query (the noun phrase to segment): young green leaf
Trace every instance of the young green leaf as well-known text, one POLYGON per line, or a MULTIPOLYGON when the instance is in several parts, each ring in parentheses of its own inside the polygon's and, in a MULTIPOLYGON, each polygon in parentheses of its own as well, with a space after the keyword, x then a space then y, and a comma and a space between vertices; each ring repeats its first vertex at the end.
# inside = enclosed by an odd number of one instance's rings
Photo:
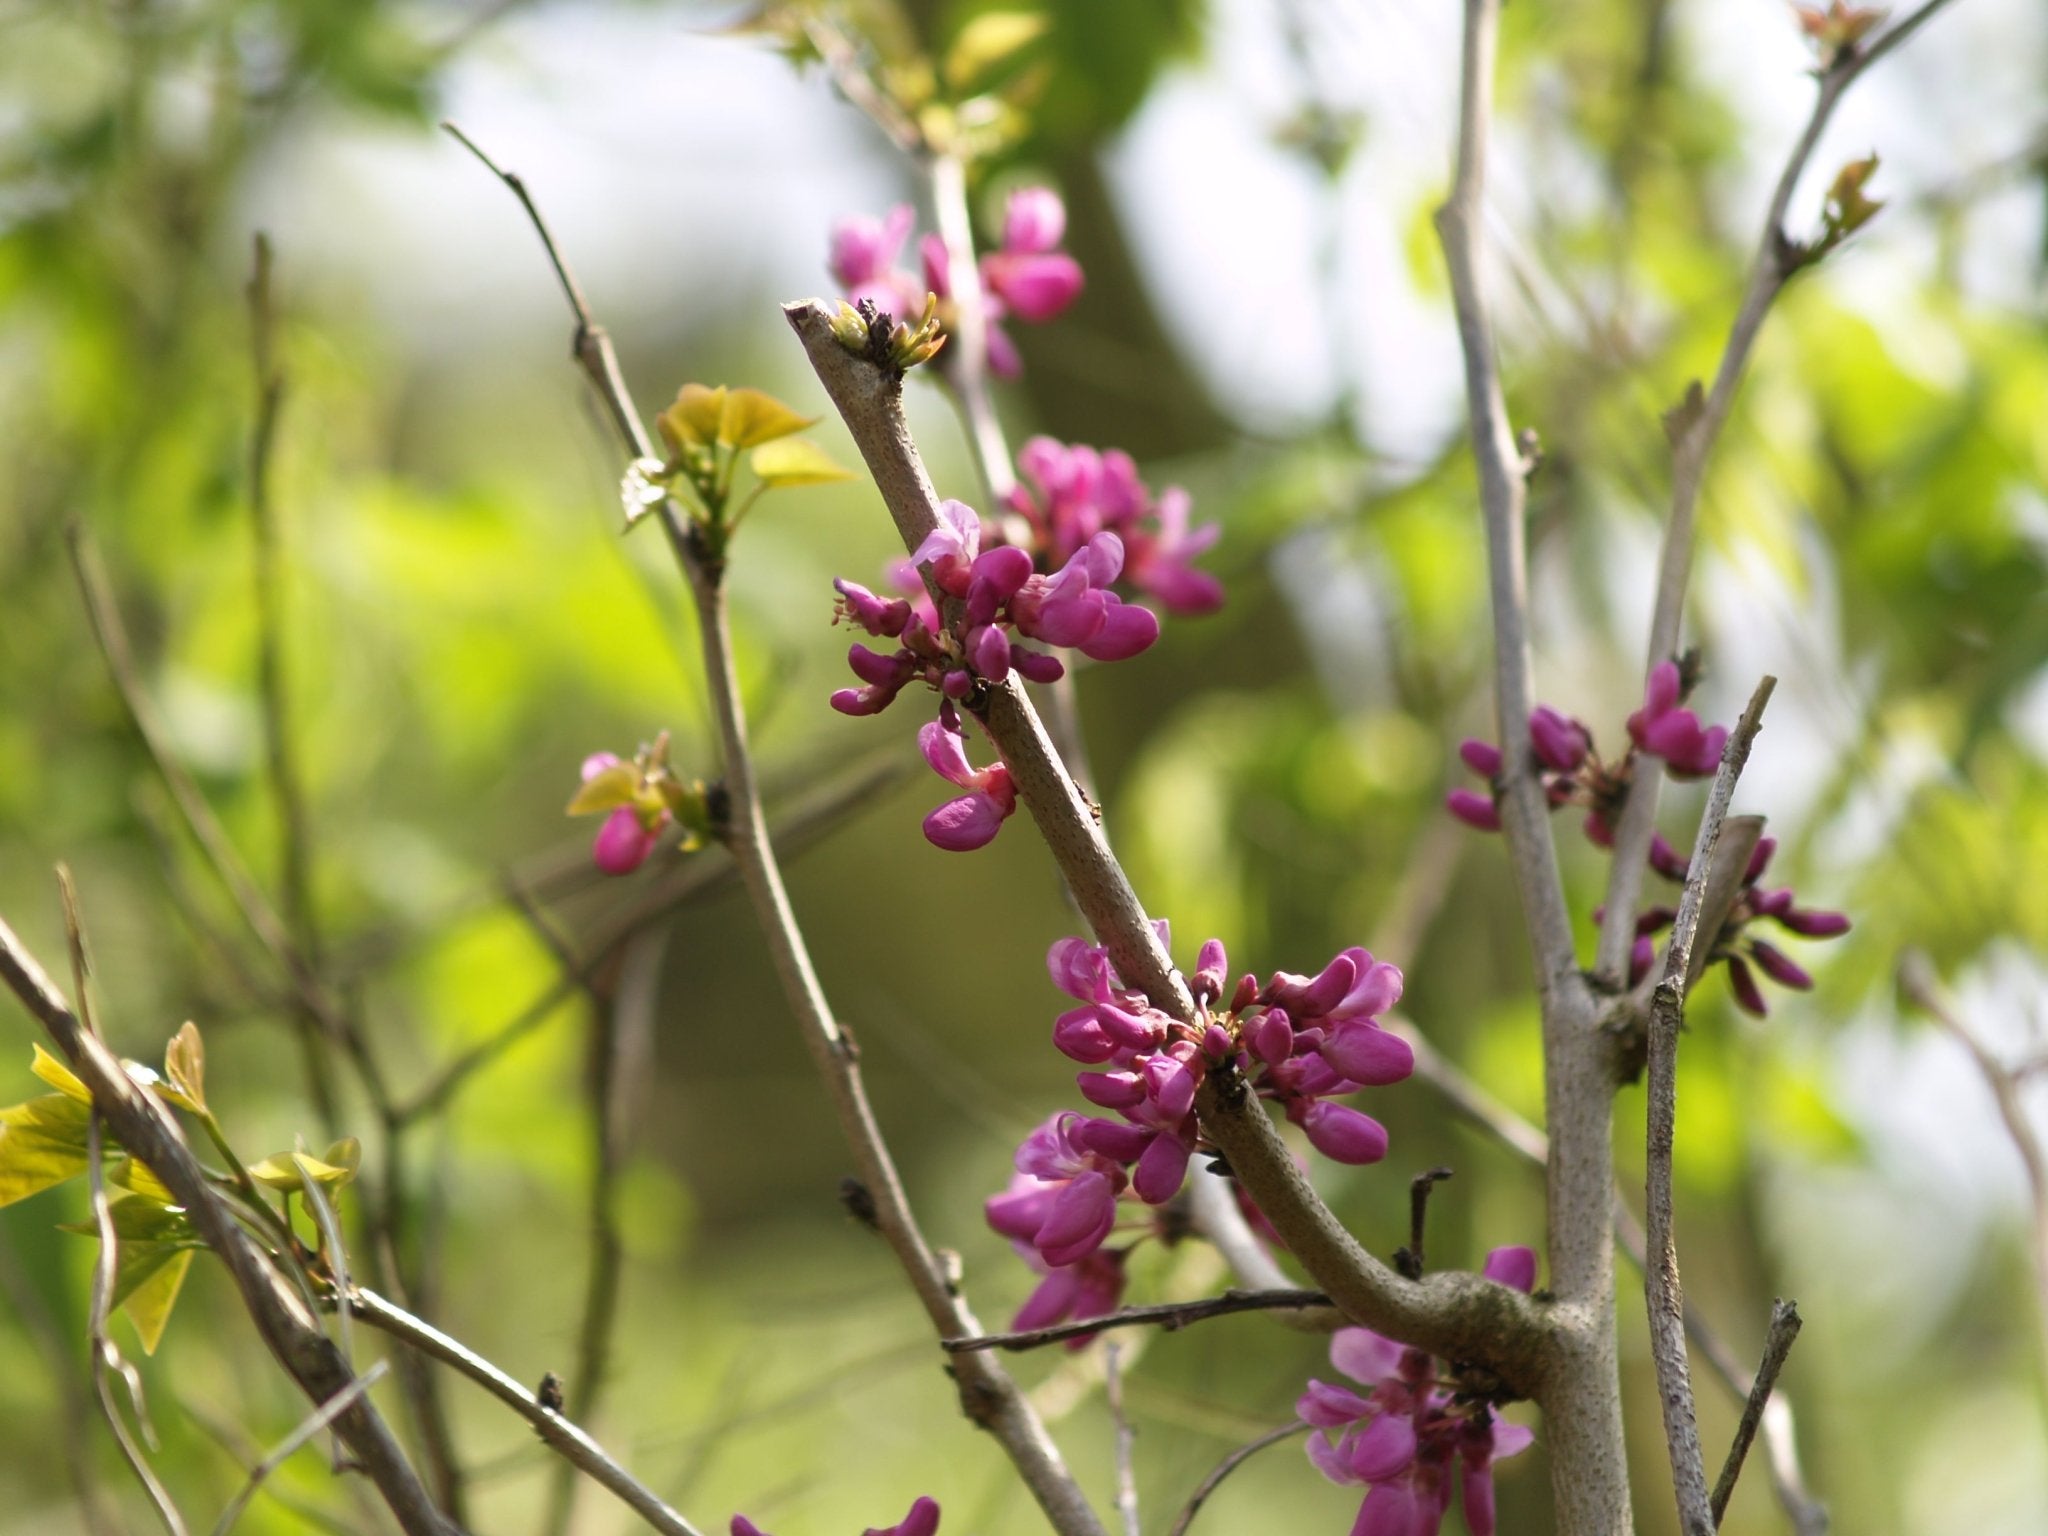
POLYGON ((1050 26, 1049 18, 1035 11, 1020 9, 997 9, 976 16, 961 28, 945 58, 942 71, 948 86, 957 97, 971 94, 985 85, 987 78, 1046 33, 1050 26))
POLYGON ((89 1105, 60 1092, 0 1110, 0 1208, 84 1173, 87 1167, 87 1131, 90 1115, 89 1105))
POLYGON ((718 433, 719 443, 734 448, 750 448, 792 435, 814 424, 817 419, 803 417, 778 399, 754 388, 742 387, 726 391, 718 433))
POLYGON ((620 806, 633 803, 637 798, 640 776, 638 769, 632 764, 619 762, 602 769, 581 784, 566 808, 566 814, 573 816, 607 812, 620 806))
POLYGON ((697 383, 687 383, 681 388, 675 402, 657 418, 657 428, 673 456, 680 457, 686 447, 707 447, 719 440, 727 390, 722 386, 714 390, 697 383))
POLYGON ((66 1095, 82 1103, 90 1103, 90 1091, 83 1082, 60 1060, 38 1043, 33 1043, 32 1070, 37 1077, 66 1095))
POLYGON ((824 450, 808 439, 785 438, 755 449, 749 459, 751 470, 764 486, 783 487, 825 484, 853 478, 852 472, 840 465, 824 450))
POLYGON ((206 1111, 204 1092, 204 1051, 200 1033, 193 1022, 187 1021, 175 1035, 167 1048, 165 1058, 165 1075, 172 1088, 164 1095, 185 1109, 202 1114, 206 1111))
POLYGON ((304 1182, 300 1169, 303 1164, 311 1177, 326 1188, 338 1188, 353 1180, 360 1162, 360 1142, 351 1136, 334 1143, 318 1158, 290 1152, 276 1154, 250 1166, 248 1172, 252 1178, 270 1188, 281 1190, 300 1190, 304 1182))

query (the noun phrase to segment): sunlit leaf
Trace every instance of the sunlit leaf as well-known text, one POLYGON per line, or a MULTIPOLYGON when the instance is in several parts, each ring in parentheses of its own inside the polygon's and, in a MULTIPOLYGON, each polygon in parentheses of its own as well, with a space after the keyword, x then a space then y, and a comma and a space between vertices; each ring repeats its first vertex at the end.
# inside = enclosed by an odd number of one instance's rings
POLYGON ((566 808, 566 813, 573 816, 606 812, 634 801, 638 792, 639 772, 633 765, 621 762, 604 768, 582 783, 566 808))
POLYGON ((657 428, 673 454, 680 454, 685 447, 708 447, 719 439, 727 392, 724 386, 713 389, 693 382, 682 386, 675 402, 657 418, 657 428))
POLYGON ((853 473, 839 464, 824 450, 808 439, 786 438, 753 450, 749 463, 757 478, 766 486, 787 487, 831 483, 853 478, 853 473))
POLYGON ((1028 9, 1003 9, 984 12, 971 19, 959 31, 941 66, 949 89, 960 95, 979 89, 987 77, 1045 34, 1051 23, 1045 15, 1028 9))
POLYGON ((748 448, 789 436, 814 424, 817 418, 801 416, 786 404, 758 389, 742 387, 726 392, 717 436, 720 443, 733 448, 748 448))
POLYGON ((192 1262, 194 1248, 150 1245, 133 1251, 123 1249, 117 1265, 117 1303, 134 1325, 145 1354, 155 1354, 192 1262), (127 1295, 120 1294, 123 1281, 128 1285, 127 1295))
POLYGON ((353 1136, 334 1143, 318 1158, 288 1152, 274 1155, 250 1166, 248 1171, 252 1178, 268 1187, 281 1190, 295 1190, 303 1187, 302 1164, 320 1185, 337 1189, 354 1179, 360 1160, 360 1144, 353 1136))
POLYGON ((131 1157, 123 1156, 113 1162, 108 1178, 113 1185, 160 1204, 171 1205, 176 1204, 176 1198, 149 1166, 131 1157))
POLYGON ((88 1088, 65 1064, 37 1042, 32 1044, 33 1056, 31 1069, 37 1077, 66 1095, 83 1103, 90 1103, 91 1094, 88 1088))
POLYGON ((90 1117, 89 1106, 66 1093, 57 1093, 0 1110, 0 1206, 8 1205, 84 1173, 87 1167, 87 1129, 90 1117))
POLYGON ((174 1092, 165 1095, 182 1102, 181 1107, 200 1113, 205 1112, 204 1081, 204 1049, 200 1033, 195 1023, 187 1021, 169 1043, 165 1057, 165 1074, 174 1092))

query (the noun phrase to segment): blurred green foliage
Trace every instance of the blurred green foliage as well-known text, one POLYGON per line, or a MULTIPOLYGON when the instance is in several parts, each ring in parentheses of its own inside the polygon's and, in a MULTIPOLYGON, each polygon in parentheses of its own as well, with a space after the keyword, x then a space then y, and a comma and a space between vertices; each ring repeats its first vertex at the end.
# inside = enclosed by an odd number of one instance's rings
MULTIPOLYGON (((314 952, 404 1095, 527 1009, 543 1021, 395 1147, 345 1071, 320 1124, 281 976, 182 833, 90 636, 66 548, 73 525, 100 551, 169 735, 260 882, 276 892, 284 856, 259 694, 249 452, 257 396, 245 299, 252 206, 307 143, 427 139, 457 69, 545 70, 501 42, 526 7, 289 0, 10 6, 0 19, 0 910, 48 961, 64 951, 49 866, 76 870, 108 1035, 150 1061, 188 1017, 207 1031, 210 1097, 253 1148, 365 1138, 344 1221, 387 1198, 433 1317, 526 1380, 573 1358, 588 1255, 590 1004, 561 988, 550 943, 502 894, 514 878, 579 950, 614 932, 647 884, 596 885, 562 811, 582 755, 672 732, 680 771, 715 771, 683 595, 655 540, 619 538, 616 459, 563 355, 564 312, 507 307, 501 337, 443 356, 289 228, 275 228, 286 395, 274 461, 290 721, 309 801, 314 952)), ((1809 1322, 1788 1378, 1813 1476, 1845 1531, 1983 1530, 2044 1498, 2041 1357, 2003 1168, 1921 1166, 1945 1129, 1894 1127, 1872 1073, 1920 1074, 1939 1050, 1892 994, 1900 952, 1916 945, 1987 1010, 2037 1009, 2048 928, 2048 354, 2036 272, 1987 294, 1932 257, 1876 304, 1843 275, 1917 231, 1968 248, 1968 199, 1902 199, 1780 301, 1710 474, 1695 633, 1706 649, 1708 713, 1727 719, 1763 665, 1786 677, 1750 783, 1783 843, 1773 875, 1857 919, 1847 939, 1801 949, 1820 985, 1751 1022, 1707 982, 1686 1039, 1678 1170, 1688 1290, 1747 1358, 1775 1293, 1797 1293, 1809 1322), (1959 1518, 1928 1491, 1963 1463, 1993 1466, 1959 1518)), ((1239 431, 1169 341, 1217 322, 1165 314, 1099 157, 1236 13, 1187 1, 976 3, 896 13, 897 46, 948 46, 991 10, 1042 12, 1047 27, 1022 53, 1029 129, 994 170, 1058 176, 1093 286, 1071 323, 1027 338, 1030 373, 1001 403, 1015 441, 1040 428, 1135 448, 1221 522, 1230 607, 1080 686, 1109 828, 1184 959, 1216 932, 1241 967, 1306 969, 1360 940, 1405 966, 1412 1020, 1511 1107, 1541 1118, 1533 1003, 1502 851, 1441 815, 1458 736, 1487 734, 1485 581, 1468 459, 1456 435, 1374 452, 1370 404, 1283 438, 1239 431)), ((614 999, 635 967, 659 981, 628 1076, 635 1108, 616 1188, 626 1275, 600 1435, 709 1530, 737 1506, 783 1532, 850 1530, 936 1492, 952 1533, 1033 1531, 995 1450, 966 1427, 887 1258, 835 1203, 844 1158, 745 913, 717 890, 653 927, 597 977, 614 999)), ((1501 117, 1523 171, 1503 359, 1514 415, 1543 436, 1531 513, 1540 692, 1615 744, 1634 695, 1666 460, 1657 418, 1719 354, 1758 211, 1727 196, 1760 147, 1681 41, 1695 5, 1521 1, 1508 8, 1501 117)), ((982 1316, 1003 1317, 1028 1279, 978 1217, 1018 1135, 1074 1093, 1053 1051, 1042 951, 1073 922, 1022 824, 972 858, 928 849, 914 825, 937 792, 913 762, 911 705, 868 723, 823 708, 842 671, 827 582, 892 554, 876 499, 858 483, 784 493, 747 520, 732 555, 744 668, 779 821, 876 750, 906 765, 794 864, 793 892, 934 1240, 959 1248, 982 1316)), ((56 1231, 84 1214, 75 1186, 0 1210, 0 1532, 87 1529, 82 1480, 119 1530, 147 1521, 82 1393, 89 1243, 56 1231)), ((145 1376, 166 1480, 203 1523, 301 1412, 204 1259, 145 1376)), ((1145 1508, 1158 1526, 1228 1446, 1285 1420, 1317 1346, 1240 1318, 1151 1341, 1130 1383, 1145 1508)), ((1406 1175, 1445 1162, 1460 1174, 1433 1202, 1431 1256, 1450 1264, 1541 1233, 1541 1180, 1417 1084, 1371 1095, 1395 1147, 1384 1169, 1317 1169, 1318 1182, 1379 1252, 1405 1237, 1406 1175)), ((600 301, 650 412, 686 378, 757 384, 818 410, 766 291, 710 313, 658 294, 600 301)), ((550 1476, 543 1452, 488 1402, 446 1386, 478 1529, 514 1529, 550 1476)), ((1213 1529, 1341 1530, 1356 1507, 1285 1448, 1254 1461, 1203 1517, 1213 1529)), ((1022 1361, 1089 1486, 1108 1488, 1109 1434, 1088 1356, 1022 1361)), ((1639 1308, 1626 1276, 1620 1298, 1643 1531, 1672 1529, 1639 1308)), ((242 1518, 242 1532, 371 1527, 309 1451, 242 1518)), ((953 420, 925 396, 912 402, 941 490, 974 495, 953 420)), ((1540 1450, 1503 1479, 1503 1530, 1549 1530, 1540 1450)), ((1437 295, 1427 200, 1375 210, 1437 295)), ((1275 128, 1331 206, 1362 195, 1344 163, 1275 128)), ((1148 1254, 1137 1294, 1212 1283, 1197 1254, 1148 1254)), ((1570 834, 1565 866, 1577 912, 1598 901, 1604 860, 1570 834)), ((26 1020, 0 1055, 0 1103, 32 1096, 26 1020)), ((1763 1476, 1750 1475, 1728 1529, 1783 1529, 1763 1476)), ((1640 1100, 1624 1093, 1616 1132, 1626 1178, 1640 1178, 1640 1100)), ((737 273, 752 259, 743 228, 705 226, 700 241, 737 273)), ((1733 1406, 1703 1384, 1704 1440, 1725 1443, 1733 1406)), ((1986 1119, 1962 1086, 1916 1114, 1986 1119)), ((541 263, 508 213, 506 272, 541 263)), ((1698 795, 1672 794, 1665 829, 1681 844, 1698 795)), ((1302 327, 1354 295, 1299 295, 1302 327)), ((626 1528, 587 1493, 578 1530, 626 1528)), ((689 207, 689 155, 663 202, 689 207)), ((677 28, 731 20, 682 5, 677 28)))

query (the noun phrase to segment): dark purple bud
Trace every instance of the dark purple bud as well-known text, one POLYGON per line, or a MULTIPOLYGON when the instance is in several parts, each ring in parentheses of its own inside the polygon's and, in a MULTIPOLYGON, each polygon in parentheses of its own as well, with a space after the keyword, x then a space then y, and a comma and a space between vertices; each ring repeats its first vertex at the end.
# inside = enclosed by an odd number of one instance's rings
POLYGON ((1241 1012, 1254 1004, 1260 991, 1257 979, 1254 975, 1248 973, 1240 977, 1232 996, 1230 1007, 1231 1012, 1241 1012))
POLYGON ((1689 872, 1689 859, 1679 854, 1661 833, 1654 833, 1648 859, 1650 867, 1663 878, 1683 884, 1689 872))
POLYGON ((1537 1256, 1532 1248, 1525 1246, 1508 1246, 1492 1250, 1487 1256, 1482 1273, 1486 1278, 1526 1294, 1533 1290, 1537 1271, 1537 1256))
POLYGON ((1221 1063, 1229 1059, 1234 1052, 1234 1043, 1228 1031, 1219 1024, 1211 1023, 1203 1031, 1202 1054, 1211 1061, 1221 1063))
POLYGON ((1461 788, 1450 791, 1446 797, 1446 807, 1454 817, 1476 829, 1491 832, 1500 830, 1499 810, 1491 796, 1461 788))
POLYGON ((974 690, 976 679, 972 673, 964 669, 954 668, 946 672, 941 683, 941 690, 947 698, 957 701, 967 698, 974 690))
POLYGON ((1640 935, 1632 941, 1629 964, 1629 983, 1632 987, 1648 975, 1655 958, 1655 944, 1649 936, 1640 935))
POLYGON ((1192 979, 1192 990, 1197 1002, 1205 1004, 1220 996, 1227 977, 1227 958, 1224 946, 1219 939, 1211 938, 1202 945, 1192 979))
POLYGON ((1010 646, 1007 634, 998 626, 986 623, 968 631, 967 650, 975 672, 988 681, 999 684, 1008 678, 1011 663, 1010 646))
POLYGON ((1476 739, 1469 738, 1461 742, 1458 753, 1463 762, 1473 773, 1490 780, 1498 776, 1504 766, 1500 750, 1490 743, 1476 739))
POLYGON ((1538 759, 1548 767, 1560 773, 1572 773, 1584 760, 1591 746, 1583 726, 1546 706, 1538 706, 1531 714, 1529 721, 1532 746, 1538 759))
POLYGON ((1748 965, 1739 957, 1731 956, 1727 962, 1731 986, 1736 1002, 1746 1011, 1759 1018, 1768 1016, 1768 1005, 1748 965))
POLYGON ((1797 990, 1810 990, 1813 985, 1813 977, 1788 956, 1770 944, 1761 940, 1752 940, 1749 947, 1751 956, 1761 970, 1783 986, 1797 990))
POLYGON ((1744 884, 1753 885, 1759 880, 1769 865, 1777 845, 1776 838, 1760 838, 1753 852, 1744 877, 1744 884))
POLYGON ((1846 915, 1839 912, 1797 909, 1788 907, 1785 911, 1773 914, 1782 925, 1792 932, 1811 938, 1824 938, 1837 936, 1848 931, 1852 923, 1846 915))

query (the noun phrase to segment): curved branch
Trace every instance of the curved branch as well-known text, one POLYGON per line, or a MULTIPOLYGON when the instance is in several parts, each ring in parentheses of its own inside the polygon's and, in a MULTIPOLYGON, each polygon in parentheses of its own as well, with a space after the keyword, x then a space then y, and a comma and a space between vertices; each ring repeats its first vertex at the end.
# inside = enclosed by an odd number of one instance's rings
MULTIPOLYGON (((1325 1206, 1295 1164, 1261 1105, 1232 1073, 1211 1072, 1196 1101, 1201 1124, 1235 1174, 1321 1289, 1347 1317, 1434 1352, 1490 1364, 1520 1390, 1533 1391, 1543 1371, 1544 1344, 1552 1333, 1538 1303, 1474 1275, 1443 1274, 1409 1282, 1366 1251, 1325 1206)), ((990 690, 979 718, 1000 753, 1084 920, 1125 980, 1165 1013, 1191 1026, 1197 1018, 1192 1000, 1081 794, 1054 750, 1035 711, 1015 679, 990 690)), ((900 382, 842 348, 831 333, 829 312, 815 300, 785 305, 785 315, 852 435, 908 550, 916 548, 937 522, 937 496, 912 441, 902 408, 900 382)))

